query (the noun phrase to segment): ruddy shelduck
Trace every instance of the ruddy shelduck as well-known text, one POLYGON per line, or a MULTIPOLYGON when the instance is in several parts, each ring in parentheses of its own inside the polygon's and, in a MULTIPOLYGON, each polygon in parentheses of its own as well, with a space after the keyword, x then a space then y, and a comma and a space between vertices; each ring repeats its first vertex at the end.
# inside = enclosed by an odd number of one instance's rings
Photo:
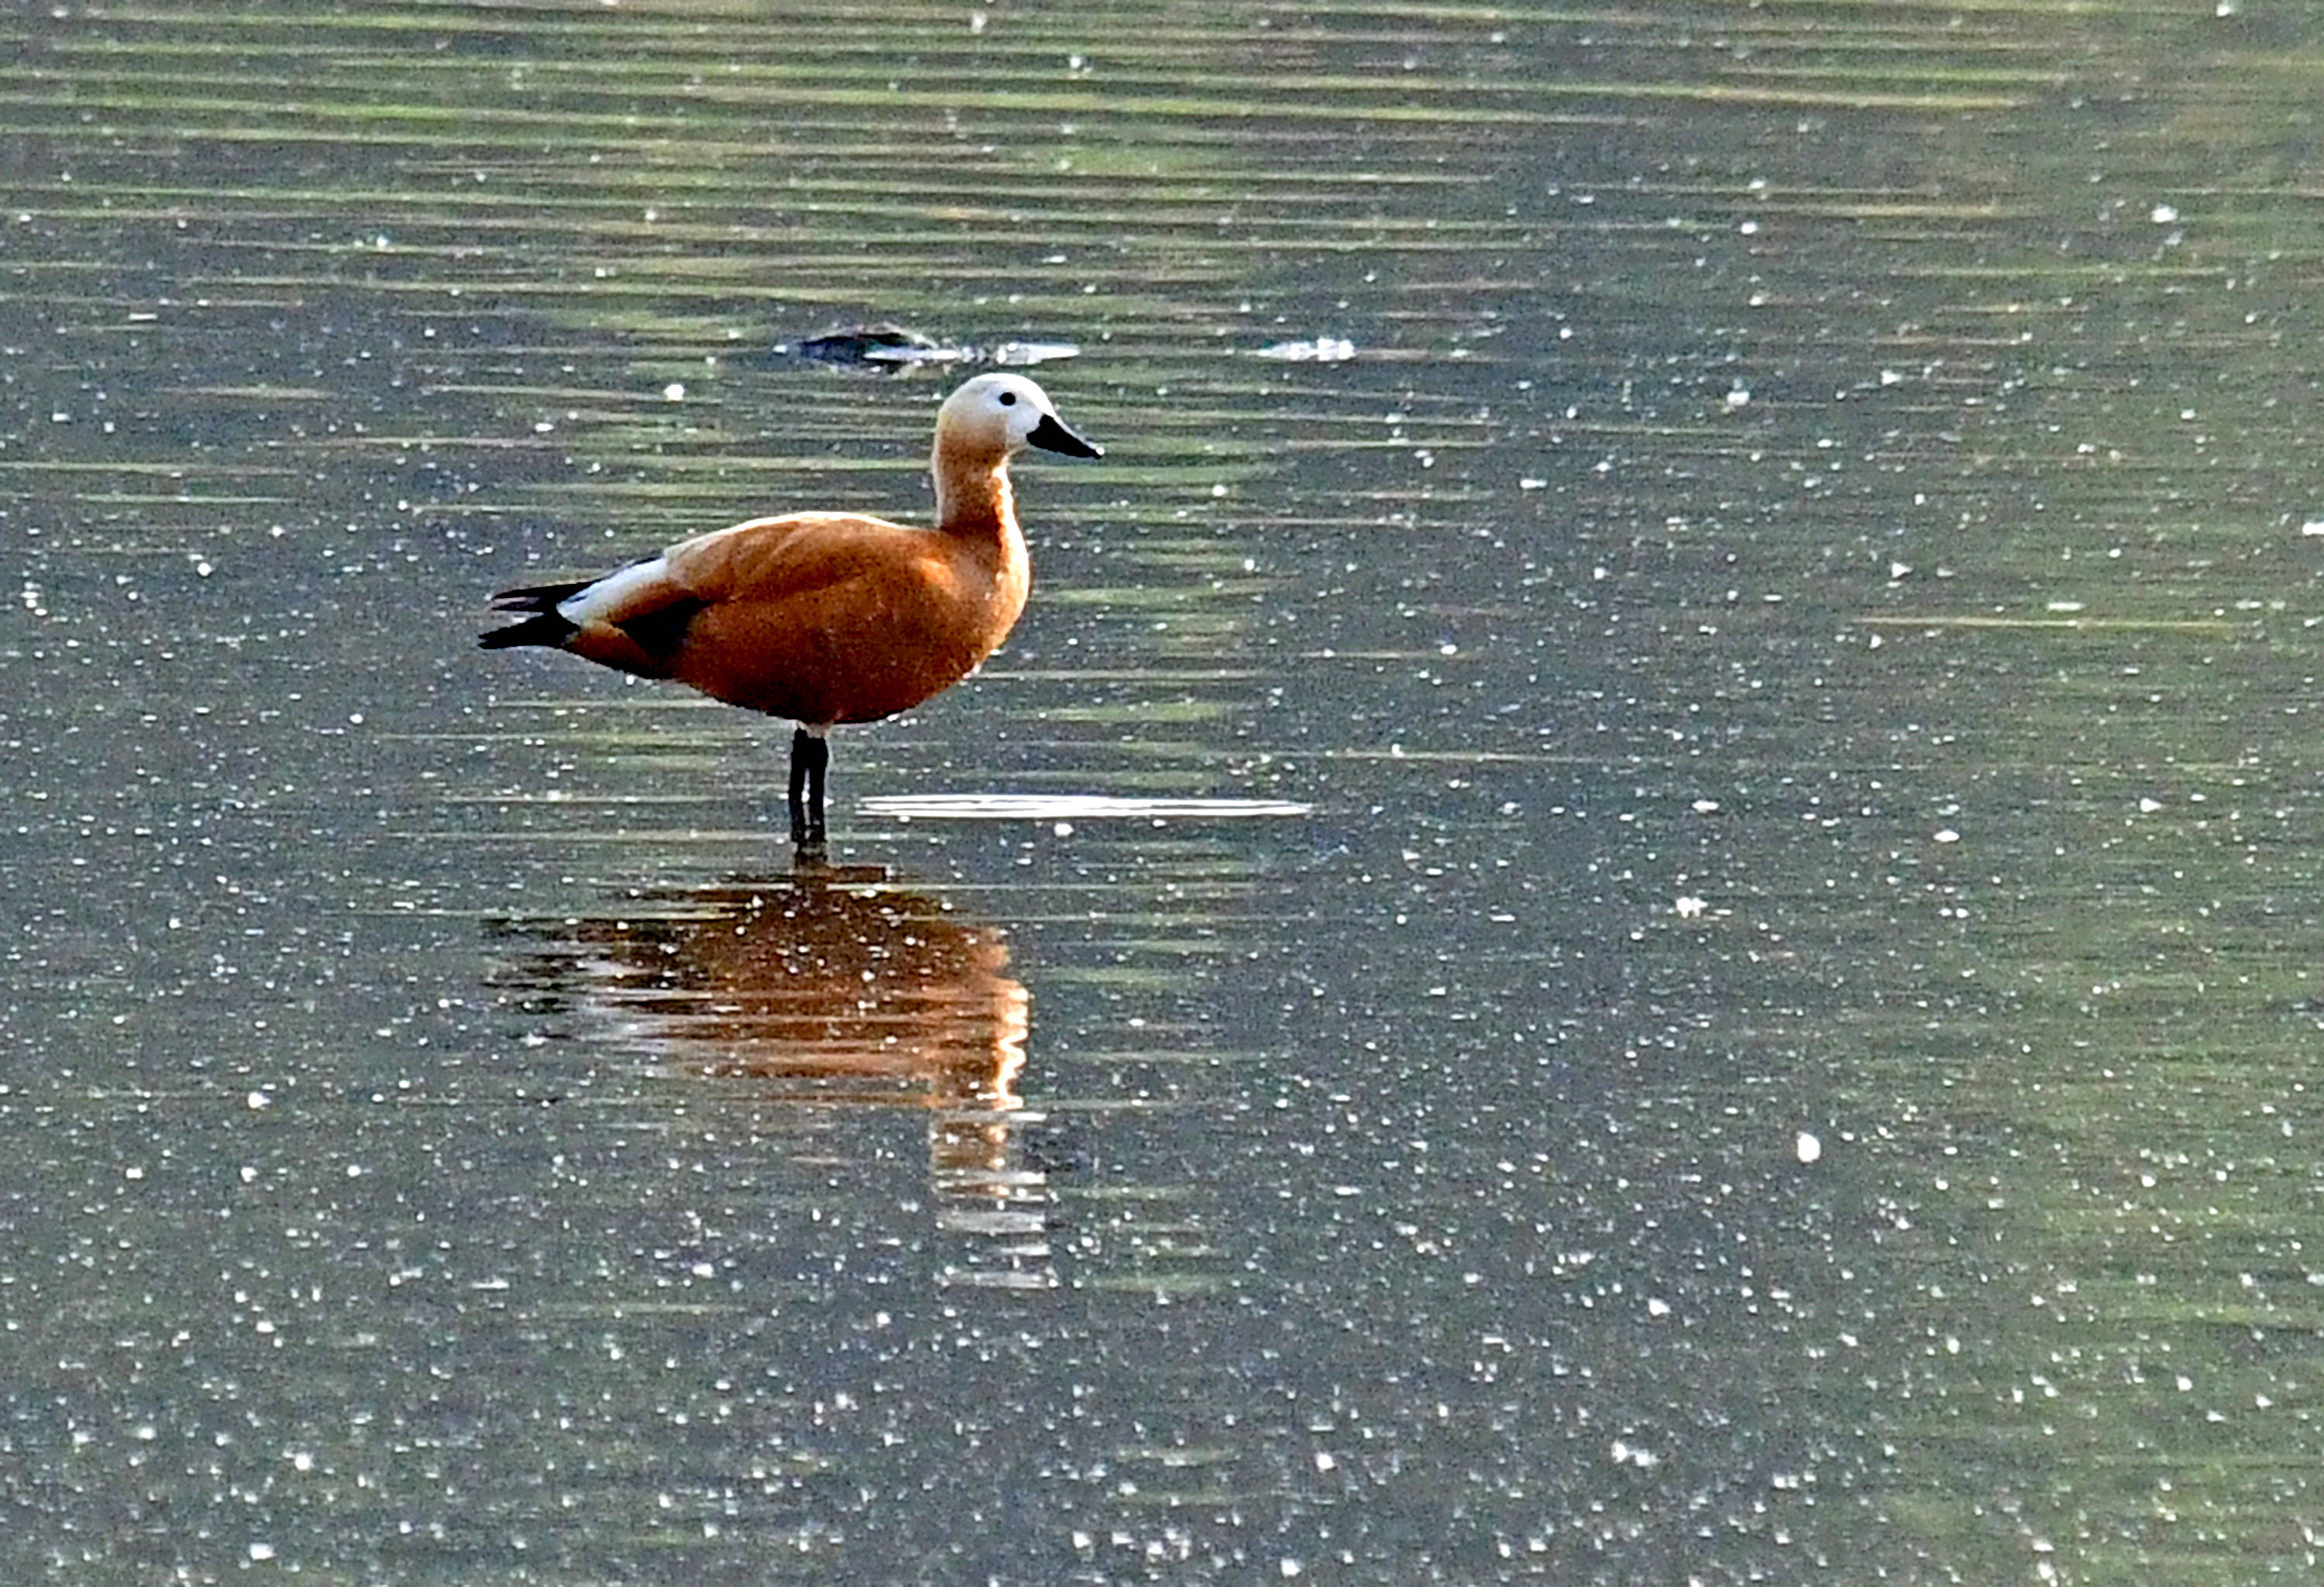
POLYGON ((548 646, 643 678, 676 679, 719 700, 796 723, 788 793, 794 843, 807 848, 824 844, 827 731, 838 724, 876 721, 916 706, 971 673, 1000 645, 1022 613, 1030 586, 1028 549, 1014 512, 1008 462, 1028 445, 1074 457, 1099 457, 1102 451, 1067 428, 1038 385, 1017 374, 988 374, 966 381, 938 409, 932 463, 937 507, 933 530, 852 513, 808 512, 752 520, 684 541, 595 579, 503 590, 491 599, 494 609, 530 616, 480 636, 484 649, 548 646))

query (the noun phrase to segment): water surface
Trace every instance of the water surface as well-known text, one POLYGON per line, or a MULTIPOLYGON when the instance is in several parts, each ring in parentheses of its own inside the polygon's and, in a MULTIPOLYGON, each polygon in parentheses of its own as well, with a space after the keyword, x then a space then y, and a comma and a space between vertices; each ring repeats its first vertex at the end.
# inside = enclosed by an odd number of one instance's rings
POLYGON ((21 1581, 2246 1581, 2308 1565, 2316 1500, 2318 903, 2316 190, 2317 43, 2299 14, 2076 8, 842 8, 797 14, 681 5, 346 8, 315 17, 97 6, 0 23, 8 191, 0 266, 0 785, 11 814, 0 988, 0 1339, 7 1575, 21 1581), (1038 376, 1106 460, 1019 468, 1038 584, 1026 622, 981 677, 905 718, 838 739, 831 868, 796 872, 783 837, 780 728, 549 656, 476 654, 484 595, 792 504, 918 514, 927 423, 957 368, 838 371, 773 351, 835 325, 890 320, 951 345, 1073 344, 1038 376))

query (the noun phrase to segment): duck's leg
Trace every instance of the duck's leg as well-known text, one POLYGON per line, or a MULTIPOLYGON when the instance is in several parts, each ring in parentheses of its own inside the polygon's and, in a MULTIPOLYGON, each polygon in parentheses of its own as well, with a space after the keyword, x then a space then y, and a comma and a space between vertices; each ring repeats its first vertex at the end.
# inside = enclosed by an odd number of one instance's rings
POLYGON ((802 726, 795 730, 791 749, 788 784, 788 803, 794 844, 801 847, 821 847, 825 840, 825 774, 830 756, 826 738, 802 726))

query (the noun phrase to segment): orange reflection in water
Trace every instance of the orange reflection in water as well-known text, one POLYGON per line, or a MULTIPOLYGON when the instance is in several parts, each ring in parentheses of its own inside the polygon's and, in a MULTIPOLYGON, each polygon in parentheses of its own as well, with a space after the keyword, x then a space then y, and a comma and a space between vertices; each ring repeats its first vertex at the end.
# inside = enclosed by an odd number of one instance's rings
POLYGON ((543 1013, 567 1006, 669 1075, 735 1082, 750 1103, 923 1108, 930 1112, 930 1175, 941 1225, 984 1237, 986 1258, 957 1280, 1015 1287, 1048 1283, 1045 1175, 1016 1161, 1019 1127, 1037 1121, 1017 1093, 1029 1033, 1029 992, 1008 973, 1009 950, 996 928, 964 919, 929 897, 892 883, 881 867, 816 868, 782 878, 635 895, 604 916, 510 924, 531 947, 518 978, 544 998, 543 1013))

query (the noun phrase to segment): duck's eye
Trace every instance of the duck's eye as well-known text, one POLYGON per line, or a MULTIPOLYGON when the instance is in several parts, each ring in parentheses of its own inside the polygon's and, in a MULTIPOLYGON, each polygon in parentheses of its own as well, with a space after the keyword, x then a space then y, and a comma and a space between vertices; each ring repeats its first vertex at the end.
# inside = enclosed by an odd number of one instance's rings
POLYGON ((997 394, 997 401, 1003 406, 1013 406, 1018 400, 1017 395, 1014 392, 1005 390, 997 394))

